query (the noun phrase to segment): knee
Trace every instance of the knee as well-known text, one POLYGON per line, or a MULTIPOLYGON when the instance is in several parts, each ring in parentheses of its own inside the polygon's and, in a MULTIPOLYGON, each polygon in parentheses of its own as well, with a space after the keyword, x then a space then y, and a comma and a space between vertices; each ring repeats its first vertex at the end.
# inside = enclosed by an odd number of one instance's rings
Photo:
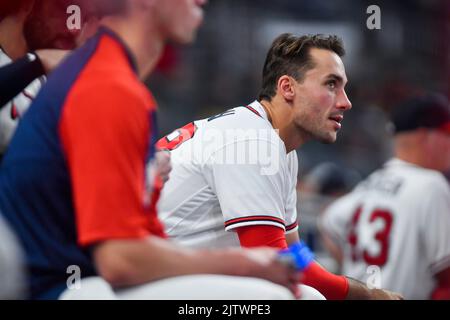
POLYGON ((301 296, 300 295, 300 300, 326 300, 326 299, 319 291, 312 287, 304 285, 299 285, 301 296))

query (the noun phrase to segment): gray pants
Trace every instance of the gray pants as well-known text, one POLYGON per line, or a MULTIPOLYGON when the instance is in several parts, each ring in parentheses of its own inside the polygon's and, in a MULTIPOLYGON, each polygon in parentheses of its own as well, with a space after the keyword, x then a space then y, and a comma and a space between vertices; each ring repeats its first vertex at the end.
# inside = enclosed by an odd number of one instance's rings
POLYGON ((17 238, 13 233, 11 229, 0 213, 0 300, 9 299, 21 299, 25 297, 25 277, 23 253, 17 238))

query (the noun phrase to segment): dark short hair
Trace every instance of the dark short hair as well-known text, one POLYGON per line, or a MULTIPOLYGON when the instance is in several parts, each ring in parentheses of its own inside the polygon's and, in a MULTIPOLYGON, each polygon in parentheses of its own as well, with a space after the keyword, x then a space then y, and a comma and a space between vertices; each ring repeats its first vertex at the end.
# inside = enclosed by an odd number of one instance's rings
POLYGON ((270 100, 275 96, 277 83, 280 77, 284 75, 289 75, 298 81, 302 81, 306 72, 315 66, 314 62, 310 54, 310 48, 316 48, 323 49, 332 51, 341 57, 345 54, 345 50, 342 40, 338 37, 334 35, 325 36, 320 34, 314 35, 295 36, 289 33, 284 33, 277 37, 273 42, 268 52, 263 69, 262 80, 262 87, 259 96, 259 100, 270 100))

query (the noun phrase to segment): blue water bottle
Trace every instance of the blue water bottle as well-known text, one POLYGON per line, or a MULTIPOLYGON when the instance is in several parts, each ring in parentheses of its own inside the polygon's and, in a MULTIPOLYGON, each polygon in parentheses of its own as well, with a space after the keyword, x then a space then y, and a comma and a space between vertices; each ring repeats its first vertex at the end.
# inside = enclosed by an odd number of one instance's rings
POLYGON ((291 245, 288 249, 281 250, 279 253, 279 259, 280 261, 289 265, 300 271, 301 271, 308 267, 310 263, 314 260, 314 256, 312 252, 304 242, 300 241, 291 245))

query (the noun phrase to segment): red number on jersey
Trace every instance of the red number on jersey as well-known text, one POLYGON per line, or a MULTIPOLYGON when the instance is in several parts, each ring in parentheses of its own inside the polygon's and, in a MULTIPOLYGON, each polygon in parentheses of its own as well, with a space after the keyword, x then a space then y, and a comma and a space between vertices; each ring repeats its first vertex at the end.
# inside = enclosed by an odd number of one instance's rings
MULTIPOLYGON (((393 219, 392 213, 386 210, 376 209, 370 214, 369 223, 371 224, 381 220, 383 223, 383 228, 374 235, 374 239, 379 243, 380 249, 379 253, 376 255, 371 255, 365 248, 362 253, 362 257, 366 264, 371 265, 383 266, 388 260, 389 240, 393 219)), ((356 232, 356 228, 360 218, 362 210, 359 206, 352 218, 348 238, 351 249, 351 255, 354 262, 360 259, 361 257, 358 253, 357 249, 358 237, 356 232)))
POLYGON ((174 131, 170 134, 164 137, 157 142, 156 146, 158 150, 167 150, 171 151, 175 149, 185 142, 191 139, 195 134, 197 128, 194 122, 192 122, 174 131))
POLYGON ((348 241, 350 245, 352 261, 354 261, 354 262, 358 260, 357 248, 356 248, 358 240, 358 238, 356 232, 356 227, 358 223, 362 211, 362 207, 358 207, 358 208, 352 217, 350 228, 348 236, 348 241))

